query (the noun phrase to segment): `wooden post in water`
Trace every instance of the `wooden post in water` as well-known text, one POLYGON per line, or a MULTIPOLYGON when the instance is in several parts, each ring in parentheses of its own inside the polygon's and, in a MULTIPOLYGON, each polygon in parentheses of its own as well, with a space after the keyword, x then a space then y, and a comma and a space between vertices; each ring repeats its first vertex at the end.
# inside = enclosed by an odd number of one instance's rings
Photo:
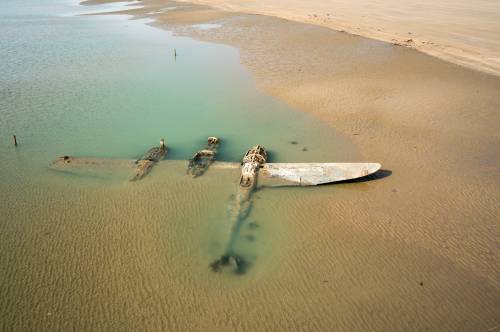
POLYGON ((175 47, 174 50, 174 59, 176 59, 177 55, 175 47))
POLYGON ((17 147, 18 145, 17 139, 15 134, 14 136, 13 134, 13 141, 15 146, 17 147))

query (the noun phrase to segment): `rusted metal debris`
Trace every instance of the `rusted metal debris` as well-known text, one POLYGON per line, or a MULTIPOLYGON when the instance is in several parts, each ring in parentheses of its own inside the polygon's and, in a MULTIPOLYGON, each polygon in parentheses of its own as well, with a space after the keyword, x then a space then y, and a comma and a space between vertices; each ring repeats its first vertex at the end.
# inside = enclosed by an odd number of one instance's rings
POLYGON ((150 172, 154 165, 163 159, 167 153, 167 147, 163 138, 161 138, 159 146, 149 149, 140 159, 135 161, 120 159, 95 158, 83 157, 63 156, 58 158, 48 166, 52 169, 65 172, 78 172, 93 170, 98 170, 124 168, 124 167, 133 169, 133 177, 129 180, 133 181, 140 180, 150 172))
MULTIPOLYGON (((241 173, 238 187, 238 191, 230 205, 229 216, 231 227, 229 231, 229 238, 224 251, 222 255, 210 265, 213 271, 220 271, 226 267, 231 267, 237 275, 244 273, 252 263, 253 258, 244 256, 237 252, 236 243, 243 225, 250 213, 252 206, 252 194, 257 185, 261 187, 272 186, 308 186, 354 179, 372 174, 379 170, 381 166, 379 163, 267 163, 268 155, 263 145, 256 145, 247 151, 240 163, 222 162, 215 162, 215 158, 220 142, 218 137, 209 137, 205 148, 197 152, 189 161, 187 173, 195 177, 203 175, 211 165, 218 169, 240 169, 241 173)), ((131 180, 140 180, 150 172, 154 165, 164 158, 167 153, 167 148, 163 139, 161 139, 160 146, 151 148, 142 158, 134 162, 128 160, 89 158, 77 158, 69 156, 64 156, 59 158, 51 164, 51 168, 64 171, 75 170, 95 169, 103 167, 115 168, 119 166, 133 167, 134 175, 131 180)), ((252 241, 254 236, 246 236, 247 240, 252 241)), ((256 225, 249 224, 252 229, 256 225)))
POLYGON ((242 167, 241 168, 240 187, 245 188, 252 189, 255 187, 259 168, 265 164, 267 160, 267 153, 264 147, 260 145, 258 145, 249 149, 243 158, 241 163, 242 167))
POLYGON ((259 185, 266 186, 309 186, 348 180, 354 179, 366 176, 375 172, 379 169, 381 165, 377 163, 267 163, 261 167, 259 175, 260 180, 259 185))
POLYGON ((241 162, 241 173, 238 192, 231 207, 229 216, 231 227, 229 238, 224 254, 210 264, 212 271, 217 272, 221 271, 222 267, 231 266, 236 274, 244 274, 250 263, 244 256, 237 254, 234 247, 242 226, 249 214, 252 205, 251 196, 253 191, 256 186, 259 169, 267 162, 267 152, 263 146, 257 145, 248 150, 241 162))
POLYGON ((210 264, 210 268, 215 272, 220 272, 222 267, 229 266, 233 266, 235 274, 244 274, 249 267, 249 263, 243 256, 237 255, 223 255, 220 259, 216 260, 210 264))
POLYGON ((193 177, 197 177, 203 175, 208 169, 213 162, 214 162, 218 147, 220 143, 220 139, 216 137, 212 136, 208 137, 207 144, 205 148, 195 153, 188 163, 187 173, 193 177))
POLYGON ((136 161, 136 168, 134 174, 130 181, 135 181, 141 179, 149 173, 154 165, 166 156, 167 150, 163 137, 160 141, 160 146, 151 148, 152 149, 148 150, 142 158, 136 161))
POLYGON ((105 168, 109 169, 114 169, 122 167, 131 167, 134 165, 134 161, 123 159, 114 159, 82 157, 75 157, 66 155, 58 158, 52 162, 48 167, 54 170, 65 171, 76 171, 80 170, 101 169, 105 168))
POLYGON ((242 225, 248 216, 252 205, 252 194, 259 181, 259 187, 263 182, 272 186, 287 186, 291 185, 306 186, 347 180, 366 176, 375 172, 382 166, 377 163, 267 163, 268 156, 264 146, 258 145, 248 150, 241 162, 241 173, 238 192, 231 207, 229 216, 231 227, 229 238, 222 256, 210 264, 211 269, 216 272, 221 271, 224 266, 231 266, 237 274, 244 273, 250 263, 241 255, 236 252, 235 243, 239 236, 242 225))
MULTIPOLYGON (((376 172, 382 166, 378 163, 267 163, 268 156, 264 147, 260 145, 255 146, 248 150, 240 163, 228 162, 215 162, 216 154, 221 140, 216 137, 209 137, 205 148, 197 152, 189 161, 187 173, 195 177, 202 175, 211 166, 220 169, 240 169, 241 173, 239 184, 241 189, 245 188, 250 192, 257 184, 257 178, 260 186, 308 186, 354 179, 366 176, 376 172)), ((64 156, 57 159, 49 166, 53 169, 64 171, 119 167, 132 165, 134 174, 131 180, 140 180, 151 171, 152 167, 166 156, 167 148, 162 138, 160 146, 151 148, 142 158, 136 161, 100 158, 95 158, 64 156)))

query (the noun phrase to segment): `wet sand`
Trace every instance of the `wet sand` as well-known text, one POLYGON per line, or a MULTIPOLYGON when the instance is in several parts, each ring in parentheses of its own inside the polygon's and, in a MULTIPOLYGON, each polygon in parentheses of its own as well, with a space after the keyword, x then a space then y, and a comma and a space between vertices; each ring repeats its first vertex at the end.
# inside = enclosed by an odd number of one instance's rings
POLYGON ((234 176, 209 174, 194 183, 182 178, 168 176, 170 170, 157 168, 158 182, 146 179, 126 195, 116 188, 98 188, 82 192, 63 187, 56 193, 40 193, 43 201, 25 203, 22 190, 13 192, 1 208, 9 219, 30 218, 28 212, 50 206, 54 216, 81 216, 81 223, 64 224, 59 217, 30 226, 23 241, 4 235, 0 242, 6 255, 2 256, 4 269, 17 258, 4 249, 19 246, 27 258, 6 273, 19 276, 11 305, 24 311, 12 310, 6 326, 55 329, 144 330, 178 329, 203 330, 239 329, 254 330, 340 330, 344 331, 389 330, 488 330, 499 325, 497 309, 500 305, 498 254, 499 138, 500 79, 454 65, 406 48, 309 25, 264 16, 222 12, 208 7, 153 0, 143 2, 146 7, 127 11, 137 17, 153 17, 158 25, 180 34, 239 47, 242 61, 255 75, 259 88, 301 110, 315 115, 354 141, 367 161, 381 162, 385 170, 371 181, 310 188, 263 190, 257 193, 251 219, 259 224, 256 249, 259 263, 243 279, 208 273, 206 263, 216 254, 218 244, 203 243, 220 237, 209 232, 224 232, 224 211, 212 207, 223 205, 236 184, 221 185, 234 176), (218 23, 221 27, 205 30, 192 28, 191 24, 218 23), (115 200, 128 200, 129 210, 112 209, 115 200), (73 208, 56 204, 63 193, 73 208), (146 220, 140 214, 147 209, 159 212, 146 220), (34 270, 50 274, 49 278, 35 278, 34 270), (223 193, 214 200, 208 193, 215 189, 223 193), (198 243, 180 242, 187 238, 200 239, 198 243), (91 221, 110 220, 106 223, 85 224, 91 221), (165 7, 177 7, 168 11, 156 12, 165 7), (25 284, 26 293, 16 293, 25 284), (165 223, 167 219, 187 222, 165 223), (190 209, 189 201, 199 202, 190 209), (73 260, 73 266, 61 264, 73 260))
MULTIPOLYGON (((360 0, 353 1, 341 0, 328 1, 314 0, 305 2, 297 0, 259 0, 253 1, 221 0, 179 0, 181 2, 212 6, 224 11, 267 15, 294 21, 327 27, 332 29, 379 40, 415 49, 453 63, 500 76, 500 41, 498 34, 500 27, 500 3, 491 0, 469 1, 465 0, 455 1, 446 0, 434 1, 406 1, 386 0, 379 2, 360 0)), ((94 4, 116 1, 96 0, 88 0, 83 3, 94 4)))
MULTIPOLYGON (((470 217, 478 221, 476 227, 494 227, 498 210, 494 201, 498 194, 498 151, 500 118, 498 113, 500 78, 460 67, 406 48, 309 25, 264 16, 221 12, 210 7, 154 0, 142 2, 145 8, 124 11, 137 17, 147 16, 156 19, 155 25, 165 27, 179 34, 232 45, 240 49, 243 63, 256 75, 258 86, 264 91, 286 102, 295 108, 312 113, 354 141, 368 161, 379 161, 394 174, 375 186, 384 195, 375 195, 396 211, 389 211, 393 220, 402 205, 412 208, 400 218, 415 222, 415 216, 420 215, 419 223, 428 223, 430 227, 440 227, 434 223, 441 215, 447 214, 445 221, 452 223, 466 219, 464 213, 470 212, 470 217), (220 27, 204 30, 191 26, 199 23, 218 23, 220 27), (160 13, 154 11, 167 7, 176 8, 160 13)), ((486 231, 482 235, 487 238, 494 235, 486 231)), ((495 244, 493 236, 486 243, 495 244)), ((497 279, 492 272, 491 281, 497 279)), ((352 210, 364 210, 360 207, 352 210)))
MULTIPOLYGON (((325 241, 337 231, 339 223, 353 230, 352 236, 362 233, 383 240, 381 252, 394 241, 411 248, 415 259, 402 264, 401 251, 380 253, 379 259, 392 261, 404 271, 409 263, 427 267, 427 254, 446 260, 447 266, 462 269, 483 279, 495 289, 495 301, 499 304, 498 261, 498 223, 499 211, 497 200, 500 195, 498 166, 500 161, 499 136, 500 79, 436 59, 413 50, 324 28, 263 16, 221 12, 209 7, 158 1, 144 1, 145 9, 134 10, 129 13, 140 16, 162 7, 177 7, 173 10, 152 15, 160 26, 201 39, 234 45, 240 49, 243 63, 253 71, 262 90, 285 101, 295 108, 312 113, 351 138, 359 147, 367 160, 381 162, 393 175, 365 185, 372 192, 361 199, 357 190, 348 190, 340 200, 326 197, 315 204, 309 218, 314 221, 314 228, 331 230, 324 233, 325 241), (189 24, 217 22, 222 27, 208 30, 193 29, 189 24), (326 216, 318 220, 317 215, 326 216)), ((373 252, 374 246, 353 247, 349 251, 373 252)), ((318 253, 325 249, 316 248, 318 253)))
POLYGON ((223 10, 268 15, 300 22, 313 24, 393 43, 417 49, 425 53, 465 66, 500 75, 500 40, 498 36, 500 29, 500 5, 497 1, 485 0, 473 1, 461 0, 457 1, 445 0, 434 1, 430 0, 421 1, 407 0, 403 1, 393 0, 376 1, 356 0, 335 0, 331 1, 315 0, 310 1, 290 0, 265 0, 249 1, 227 0, 185 0, 183 1, 215 6, 223 10))

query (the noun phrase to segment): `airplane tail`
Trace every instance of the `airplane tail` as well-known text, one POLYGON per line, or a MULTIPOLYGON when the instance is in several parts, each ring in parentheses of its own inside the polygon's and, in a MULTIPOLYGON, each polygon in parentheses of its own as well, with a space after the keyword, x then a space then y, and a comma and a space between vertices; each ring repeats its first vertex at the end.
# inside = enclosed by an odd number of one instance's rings
POLYGON ((231 226, 230 229, 229 238, 227 243, 225 252, 221 257, 214 261, 209 266, 214 272, 218 272, 222 270, 222 268, 227 266, 233 267, 236 274, 241 274, 245 273, 250 263, 244 256, 236 253, 235 250, 235 246, 236 242, 239 237, 240 230, 251 210, 251 192, 249 191, 240 189, 238 193, 234 198, 230 206, 228 215, 231 226))

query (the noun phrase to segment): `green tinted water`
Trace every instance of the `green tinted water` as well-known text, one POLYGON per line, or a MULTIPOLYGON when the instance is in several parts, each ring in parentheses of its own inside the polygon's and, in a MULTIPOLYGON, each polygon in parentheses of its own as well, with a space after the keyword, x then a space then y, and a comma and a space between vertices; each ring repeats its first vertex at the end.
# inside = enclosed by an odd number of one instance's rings
MULTIPOLYGON (((10 140, 10 134, 16 133, 22 146, 17 153, 30 156, 31 163, 39 169, 60 154, 134 158, 140 156, 149 146, 156 145, 160 137, 164 137, 171 149, 169 157, 176 159, 186 159, 203 144, 207 136, 216 135, 224 140, 220 153, 220 160, 238 160, 248 147, 260 143, 271 149, 273 160, 339 160, 339 151, 344 143, 330 129, 306 115, 292 111, 283 104, 256 91, 253 80, 239 61, 238 51, 234 48, 175 37, 167 32, 152 28, 140 22, 127 21, 122 17, 74 17, 54 16, 52 10, 58 8, 57 13, 65 13, 63 5, 50 7, 48 12, 25 15, 23 6, 19 6, 19 13, 14 12, 12 3, 2 20, 0 77, 1 145, 4 153, 13 153, 10 140), (308 154, 289 144, 291 140, 299 141, 300 147, 307 146, 308 154), (178 53, 177 60, 172 55, 174 47, 178 53)), ((68 5, 67 11, 76 11, 68 5)))
MULTIPOLYGON (((218 160, 237 161, 254 144, 263 144, 268 148, 272 161, 359 161, 354 148, 331 129, 310 116, 290 109, 282 103, 257 91, 253 79, 242 65, 237 49, 173 36, 168 32, 119 16, 72 16, 67 14, 82 11, 76 4, 54 0, 9 0, 0 2, 0 154, 3 169, 0 173, 1 263, 0 310, 4 318, 2 329, 110 329, 131 328, 162 329, 186 326, 191 306, 231 306, 245 295, 237 289, 245 289, 274 270, 276 257, 284 257, 288 235, 293 233, 291 214, 299 222, 305 216, 294 213, 294 202, 301 199, 293 189, 257 193, 248 221, 257 224, 254 229, 243 226, 238 247, 252 257, 254 265, 244 280, 211 274, 207 264, 222 253, 228 238, 228 210, 237 187, 238 172, 208 172, 196 181, 186 176, 183 165, 160 165, 143 181, 132 183, 126 181, 128 175, 119 170, 108 173, 106 178, 83 177, 53 172, 46 166, 59 155, 88 156, 135 159, 164 137, 169 147, 168 159, 186 159, 205 144, 207 136, 215 135, 223 138, 218 160), (230 298, 217 302, 193 296, 196 291, 217 294, 230 288, 230 298), (132 304, 147 301, 153 320, 139 324, 142 309, 130 309, 132 304), (17 135, 20 144, 16 149, 11 142, 11 134, 17 135), (179 55, 173 58, 174 47, 179 55), (170 319, 174 313, 178 321, 170 319)), ((314 192, 304 189, 304 196, 314 192)))

